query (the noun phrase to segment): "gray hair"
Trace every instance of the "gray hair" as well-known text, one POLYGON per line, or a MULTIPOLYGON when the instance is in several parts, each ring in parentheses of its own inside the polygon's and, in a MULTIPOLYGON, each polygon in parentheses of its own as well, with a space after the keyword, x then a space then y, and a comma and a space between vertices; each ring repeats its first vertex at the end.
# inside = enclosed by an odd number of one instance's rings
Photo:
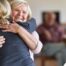
POLYGON ((28 10, 27 10, 29 14, 28 16, 28 20, 31 19, 32 15, 32 13, 29 5, 27 1, 25 0, 13 0, 11 3, 11 7, 14 8, 15 8, 15 6, 22 4, 27 4, 28 10))

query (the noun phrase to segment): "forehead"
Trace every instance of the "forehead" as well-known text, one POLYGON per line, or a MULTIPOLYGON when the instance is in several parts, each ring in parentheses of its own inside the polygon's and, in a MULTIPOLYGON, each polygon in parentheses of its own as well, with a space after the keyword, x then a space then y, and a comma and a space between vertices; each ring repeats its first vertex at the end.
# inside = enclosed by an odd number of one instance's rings
POLYGON ((28 9, 28 5, 24 3, 15 3, 13 7, 13 9, 21 9, 24 10, 22 9, 27 10, 28 9))
POLYGON ((48 16, 51 17, 49 16, 54 17, 56 16, 55 13, 51 12, 49 12, 44 15, 46 16, 48 16))

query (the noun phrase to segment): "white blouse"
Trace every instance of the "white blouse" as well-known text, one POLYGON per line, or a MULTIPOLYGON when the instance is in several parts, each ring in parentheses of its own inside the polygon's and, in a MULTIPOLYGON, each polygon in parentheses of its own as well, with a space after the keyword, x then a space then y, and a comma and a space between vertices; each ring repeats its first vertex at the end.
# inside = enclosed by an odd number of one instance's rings
POLYGON ((38 45, 36 49, 34 50, 29 50, 31 58, 33 59, 31 60, 34 60, 34 56, 33 55, 35 54, 39 54, 43 46, 42 42, 39 40, 39 36, 37 32, 35 30, 32 34, 37 40, 38 41, 38 45))

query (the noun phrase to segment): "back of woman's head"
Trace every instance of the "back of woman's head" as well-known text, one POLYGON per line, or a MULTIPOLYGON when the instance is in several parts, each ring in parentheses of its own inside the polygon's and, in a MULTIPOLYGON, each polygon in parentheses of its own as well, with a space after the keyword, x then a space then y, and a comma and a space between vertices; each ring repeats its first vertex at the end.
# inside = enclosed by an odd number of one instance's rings
POLYGON ((0 0, 0 25, 3 25, 8 23, 8 20, 5 18, 8 18, 10 16, 11 12, 11 8, 9 2, 6 0, 0 0))
POLYGON ((0 0, 0 18, 6 18, 10 16, 11 12, 11 8, 9 2, 6 0, 0 0))

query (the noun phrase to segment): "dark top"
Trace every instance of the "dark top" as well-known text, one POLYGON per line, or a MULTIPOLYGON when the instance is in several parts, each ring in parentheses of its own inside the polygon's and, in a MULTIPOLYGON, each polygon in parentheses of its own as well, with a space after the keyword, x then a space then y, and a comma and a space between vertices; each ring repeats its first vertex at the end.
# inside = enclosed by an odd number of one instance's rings
MULTIPOLYGON (((19 36, 19 35, 16 34, 11 32, 2 32, 2 30, 0 30, 0 35, 3 35, 6 39, 6 41, 3 47, 1 48, 0 49, 0 66, 25 66, 23 65, 27 66, 24 64, 28 63, 28 65, 29 66, 29 64, 32 64, 31 66, 33 66, 33 64, 33 63, 30 57, 29 50, 29 49, 25 43, 19 36), (26 61, 26 63, 23 62, 26 61), (25 60, 28 59, 30 60, 25 60), (16 63, 16 64, 15 65, 15 63, 16 63)), ((35 19, 32 18, 32 19, 25 23, 17 22, 18 24, 22 26, 31 33, 32 32, 36 29, 36 23, 35 19)))
POLYGON ((54 26, 48 26, 43 24, 41 25, 37 28, 37 32, 39 33, 40 39, 43 43, 43 44, 49 42, 53 42, 51 43, 57 42, 61 42, 62 41, 63 31, 62 27, 60 25, 56 24, 52 25, 54 26), (45 29, 46 30, 50 33, 51 37, 51 39, 47 39, 47 37, 45 33, 45 29))

